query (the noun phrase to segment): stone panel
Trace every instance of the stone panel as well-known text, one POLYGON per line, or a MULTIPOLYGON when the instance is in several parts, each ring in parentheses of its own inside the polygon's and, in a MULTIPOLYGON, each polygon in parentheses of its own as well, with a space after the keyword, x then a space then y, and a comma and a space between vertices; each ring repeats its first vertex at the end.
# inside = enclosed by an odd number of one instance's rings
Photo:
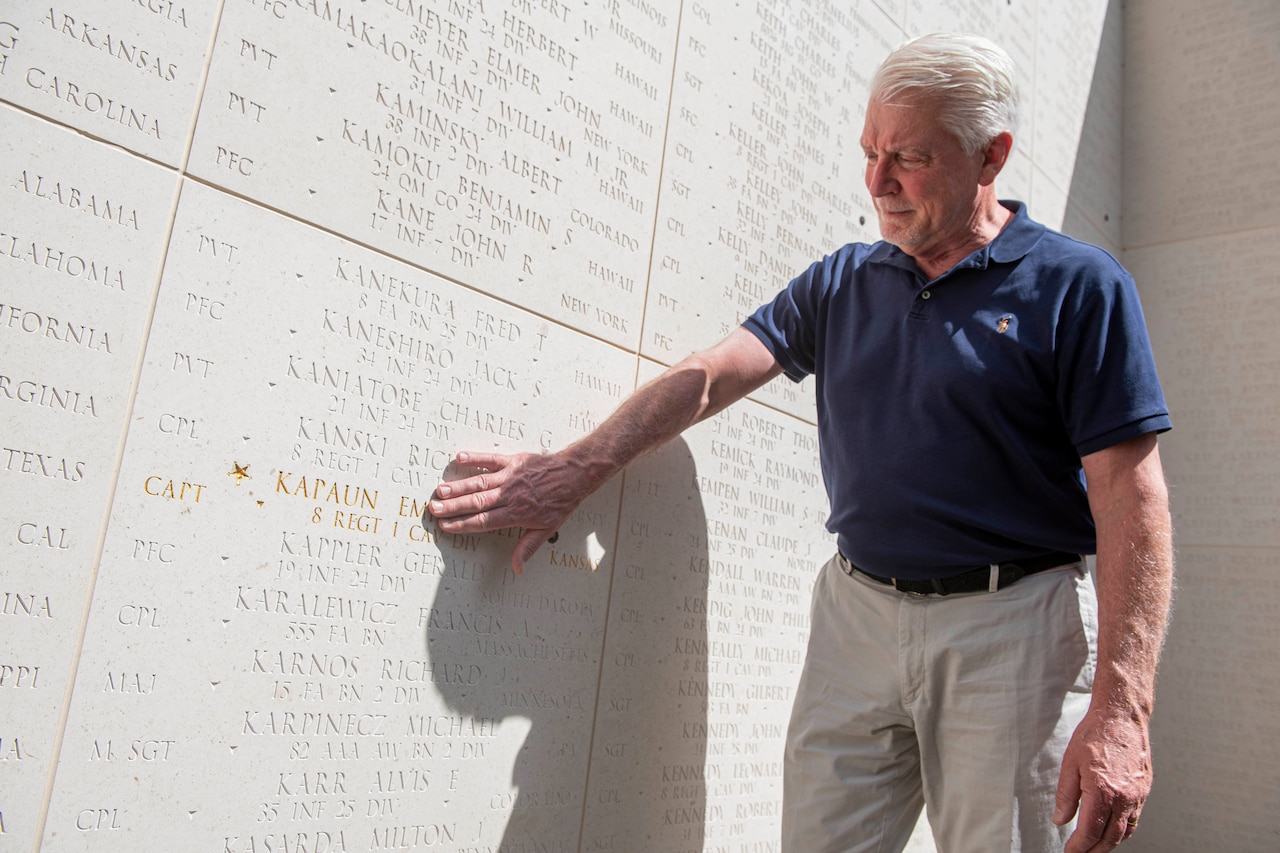
MULTIPOLYGON (((1082 0, 1072 3, 1038 3, 1033 85, 1034 96, 1028 112, 1032 119, 1030 140, 1033 159, 1044 173, 1063 192, 1070 188, 1105 16, 1108 0, 1082 0)), ((1047 223, 1060 228, 1061 216, 1047 223)))
POLYGON ((1280 642, 1280 630, 1274 617, 1274 596, 1239 593, 1243 590, 1268 591, 1280 567, 1280 552, 1251 549, 1183 547, 1179 555, 1179 593, 1161 669, 1158 704, 1152 724, 1155 781, 1151 798, 1142 815, 1142 830, 1131 843, 1139 851, 1218 849, 1261 852, 1274 849, 1277 836, 1274 826, 1265 816, 1280 785, 1280 744, 1266 735, 1267 723, 1259 721, 1280 701, 1280 682, 1275 677, 1274 650, 1280 642))
POLYGON ((0 106, 0 364, 0 419, 3 423, 3 446, 0 450, 0 689, 0 739, 0 807, 6 836, 25 846, 33 842, 51 761, 57 754, 65 690, 76 666, 83 612, 94 585, 94 566, 131 401, 130 391, 171 212, 176 175, 12 108, 0 106))
POLYGON ((1274 167, 1274 140, 1280 136, 1280 100, 1275 97, 1276 80, 1280 78, 1280 16, 1270 0, 1248 0, 1219 4, 1180 0, 1170 3, 1138 2, 1126 4, 1126 40, 1125 89, 1138 95, 1127 98, 1124 131, 1125 246, 1134 247, 1239 230, 1280 225, 1280 175, 1274 167))
POLYGON ((1108 4, 1104 20, 1077 149, 1075 153, 1068 192, 1069 203, 1061 227, 1065 232, 1102 246, 1119 257, 1121 243, 1122 147, 1122 125, 1123 107, 1122 88, 1123 64, 1122 11, 1119 1, 1108 4))
POLYGON ((634 347, 638 337, 677 19, 674 2, 596 6, 563 3, 489 4, 469 0, 447 4, 396 3, 338 6, 327 4, 230 4, 223 13, 192 151, 189 171, 207 180, 612 342, 634 347))
POLYGON ((1186 241, 1126 253, 1126 262, 1140 285, 1163 385, 1177 427, 1160 441, 1166 450, 1166 471, 1171 483, 1175 528, 1180 542, 1197 545, 1280 546, 1280 504, 1274 484, 1280 475, 1280 445, 1277 441, 1276 415, 1280 409, 1280 387, 1275 369, 1280 363, 1280 345, 1270 330, 1280 304, 1274 273, 1280 261, 1280 236, 1274 228, 1256 232, 1186 241))
POLYGON ((520 808, 511 786, 512 763, 541 780, 538 842, 570 849, 580 808, 586 751, 559 753, 591 720, 608 579, 600 564, 612 553, 619 486, 608 486, 587 502, 517 585, 506 566, 511 536, 450 536, 422 520, 423 505, 456 447, 534 449, 571 441, 612 408, 634 369, 631 357, 567 329, 195 183, 183 187, 92 607, 45 838, 60 849, 96 850, 125 837, 146 837, 156 849, 222 846, 237 851, 303 844, 332 850, 501 839, 504 819, 520 808))
MULTIPOLYGON (((702 4, 682 21, 662 186, 641 349, 647 357, 668 362, 715 342, 817 259, 852 239, 875 240, 876 218, 863 184, 860 136, 867 83, 879 59, 902 39, 900 28, 874 6, 813 1, 786 8, 757 3, 743 12, 702 4)), ((778 380, 755 395, 804 418, 813 419, 812 387, 778 380)))
POLYGON ((207 46, 216 21, 216 4, 175 0, 139 0, 108 5, 90 0, 72 0, 58 4, 14 3, 0 13, 0 98, 101 139, 177 167, 184 159, 205 66, 207 46))
POLYGON ((827 512, 815 455, 816 429, 808 423, 746 401, 693 429, 627 472, 593 751, 583 849, 674 850, 715 846, 742 850, 776 837, 780 814, 783 735, 808 636, 810 590, 818 569, 835 549, 822 527, 827 512))

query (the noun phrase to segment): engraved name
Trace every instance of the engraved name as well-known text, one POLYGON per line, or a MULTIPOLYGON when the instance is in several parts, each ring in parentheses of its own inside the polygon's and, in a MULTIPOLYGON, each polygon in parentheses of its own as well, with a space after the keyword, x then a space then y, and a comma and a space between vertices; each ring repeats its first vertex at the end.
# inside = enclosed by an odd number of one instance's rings
POLYGON ((172 81, 177 75, 177 64, 166 61, 156 54, 127 41, 120 35, 109 32, 82 19, 78 21, 67 14, 56 14, 51 7, 39 23, 47 24, 55 31, 96 49, 131 66, 157 75, 161 80, 172 81))
POLYGON ((42 246, 33 241, 27 241, 15 235, 0 232, 0 256, 32 264, 39 267, 63 273, 72 278, 82 278, 87 282, 124 290, 123 273, 105 264, 100 264, 96 261, 46 245, 42 246))
POLYGON ((25 333, 59 342, 110 353, 111 349, 109 333, 84 324, 38 313, 17 306, 0 304, 0 322, 6 329, 16 329, 25 333))
POLYGON ((15 380, 8 376, 0 375, 0 396, 22 403, 63 411, 78 415, 88 414, 93 417, 98 417, 95 400, 92 394, 72 389, 56 388, 30 380, 15 380))
POLYGON ((50 599, 48 595, 42 595, 35 593, 26 594, 6 591, 0 597, 0 615, 13 616, 25 616, 33 618, 52 618, 50 599))
POLYGON ((4 470, 44 477, 52 479, 61 479, 71 482, 78 482, 83 479, 87 462, 69 459, 65 457, 41 454, 37 452, 6 447, 0 449, 0 453, 5 453, 4 470))
POLYGON ((235 609, 243 611, 318 618, 389 625, 395 625, 398 604, 314 593, 302 593, 279 589, 239 586, 236 594, 235 609))
POLYGON ((63 101, 88 113, 98 115, 127 129, 158 139, 162 138, 158 117, 150 116, 99 92, 85 89, 75 82, 49 74, 43 69, 33 67, 28 69, 25 78, 27 85, 57 100, 63 101))
POLYGON ((266 712, 247 710, 244 714, 242 734, 249 735, 332 736, 386 737, 386 715, 350 713, 275 711, 266 712))
POLYGON ((77 211, 135 231, 140 231, 137 210, 121 203, 75 186, 29 173, 25 169, 12 186, 40 199, 51 201, 70 210, 77 211))

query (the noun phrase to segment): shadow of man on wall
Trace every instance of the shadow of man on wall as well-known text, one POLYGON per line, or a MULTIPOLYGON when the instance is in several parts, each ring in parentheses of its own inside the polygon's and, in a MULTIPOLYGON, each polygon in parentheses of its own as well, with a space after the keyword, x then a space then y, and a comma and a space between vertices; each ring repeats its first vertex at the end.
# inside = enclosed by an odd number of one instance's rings
POLYGON ((702 851, 707 822, 708 578, 707 521, 693 456, 684 440, 675 440, 631 466, 627 471, 593 746, 582 850, 702 851))
POLYGON ((521 718, 529 730, 511 765, 462 736, 448 748, 447 761, 466 749, 476 760, 462 766, 458 797, 462 813, 479 818, 476 842, 493 844, 489 822, 506 819, 498 852, 571 853, 578 850, 701 850, 704 835, 707 671, 706 603, 707 581, 706 523, 690 448, 679 439, 630 467, 624 476, 617 544, 593 573, 563 568, 611 537, 617 491, 603 490, 586 502, 543 553, 553 565, 533 568, 516 578, 506 566, 515 539, 502 533, 467 539, 441 535, 436 543, 445 566, 426 624, 426 645, 435 687, 450 712, 470 719, 463 732, 492 731, 521 718))

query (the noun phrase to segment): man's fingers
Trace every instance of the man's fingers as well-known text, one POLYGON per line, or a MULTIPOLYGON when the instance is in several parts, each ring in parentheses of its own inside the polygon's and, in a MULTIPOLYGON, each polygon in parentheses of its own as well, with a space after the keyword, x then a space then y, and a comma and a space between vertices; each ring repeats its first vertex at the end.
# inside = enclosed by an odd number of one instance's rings
POLYGON ((518 575, 522 573, 527 562, 552 535, 554 531, 542 529, 544 530, 528 530, 520 537, 512 554, 512 568, 514 573, 518 575))
POLYGON ((1102 853, 1112 850, 1131 835, 1137 824, 1137 817, 1140 807, 1116 797, 1094 792, 1093 796, 1086 797, 1081 803, 1077 826, 1064 849, 1064 853, 1102 853))
POLYGON ((1076 812, 1081 794, 1080 780, 1078 771, 1073 766, 1069 768, 1064 765, 1058 784, 1055 801, 1055 807, 1052 817, 1053 822, 1057 825, 1062 826, 1069 822, 1076 812))
POLYGON ((494 472, 487 472, 477 475, 448 482, 442 482, 436 487, 435 494, 438 498, 448 499, 486 491, 500 487, 507 479, 505 475, 494 472))
POLYGON ((1109 812, 1105 812, 1085 804, 1081 809, 1076 828, 1065 845, 1064 853, 1091 853, 1097 849, 1098 843, 1102 840, 1111 816, 1109 812))
POLYGON ((425 514, 435 520, 442 530, 460 533, 475 533, 507 528, 526 528, 512 555, 512 569, 519 574, 526 563, 585 496, 581 478, 575 478, 573 469, 552 457, 515 454, 478 453, 467 451, 456 454, 455 462, 476 472, 467 477, 439 484, 427 503, 425 514))
POLYGON ((463 451, 455 455, 456 463, 463 466, 481 468, 492 470, 498 470, 507 466, 514 455, 488 452, 463 451))
POLYGON ((428 512, 438 520, 489 512, 508 504, 503 491, 507 483, 506 473, 488 472, 477 476, 438 485, 427 507, 428 512))
POLYGON ((510 479, 512 462, 517 457, 502 454, 463 452, 454 457, 457 463, 482 469, 481 473, 455 480, 438 483, 427 509, 433 517, 442 518, 481 512, 501 504, 502 490, 510 479))
POLYGON ((498 492, 491 490, 464 494, 445 500, 439 498, 448 496, 433 497, 428 506, 429 513, 438 519, 448 519, 456 516, 473 515, 492 511, 498 507, 498 492))

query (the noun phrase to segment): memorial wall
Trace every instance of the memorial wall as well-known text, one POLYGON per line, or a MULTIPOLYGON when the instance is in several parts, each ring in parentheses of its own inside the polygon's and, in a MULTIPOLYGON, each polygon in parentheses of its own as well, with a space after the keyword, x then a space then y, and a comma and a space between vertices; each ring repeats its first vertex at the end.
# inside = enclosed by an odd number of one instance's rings
POLYGON ((1118 250, 1119 118, 1092 127, 1094 182, 1073 191, 1079 143, 1095 79, 1118 81, 1119 52, 1104 39, 1106 2, 575 0, 85 0, 0 4, 0 492, 0 851, 348 851, 752 851, 777 849, 782 737, 807 634, 809 586, 830 550, 809 383, 776 382, 641 461, 591 497, 518 579, 507 567, 514 532, 454 536, 423 520, 423 505, 458 449, 551 450, 584 435, 646 378, 720 337, 815 258, 849 240, 876 238, 857 142, 869 76, 888 50, 908 36, 943 29, 983 32, 1006 45, 1023 69, 1027 115, 1000 194, 1028 200, 1033 215, 1118 250))
POLYGON ((1275 735, 1274 710, 1280 703, 1280 587, 1280 450, 1275 419, 1280 412, 1280 343, 1275 330, 1280 311, 1280 170, 1275 157, 1280 136, 1280 6, 1269 0, 1236 0, 1212 4, 1128 0, 1125 13, 1124 258, 1140 285, 1175 429, 1160 441, 1172 492, 1179 586, 1162 667, 1152 731, 1156 785, 1132 846, 1135 851, 1224 850, 1266 853, 1280 848, 1280 832, 1273 815, 1280 793, 1280 740, 1275 735))

